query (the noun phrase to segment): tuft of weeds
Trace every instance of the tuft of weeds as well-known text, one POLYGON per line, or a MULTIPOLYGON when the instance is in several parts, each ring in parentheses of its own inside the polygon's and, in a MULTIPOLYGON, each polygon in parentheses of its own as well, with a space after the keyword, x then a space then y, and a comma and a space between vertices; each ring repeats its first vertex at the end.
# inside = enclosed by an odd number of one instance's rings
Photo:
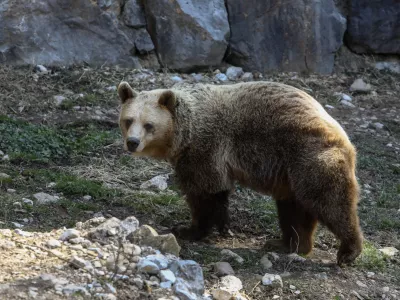
POLYGON ((378 271, 383 271, 386 267, 385 259, 385 255, 378 250, 372 243, 368 241, 364 241, 363 246, 363 250, 361 254, 357 259, 355 263, 356 267, 360 268, 359 269, 371 271, 373 270, 378 271))

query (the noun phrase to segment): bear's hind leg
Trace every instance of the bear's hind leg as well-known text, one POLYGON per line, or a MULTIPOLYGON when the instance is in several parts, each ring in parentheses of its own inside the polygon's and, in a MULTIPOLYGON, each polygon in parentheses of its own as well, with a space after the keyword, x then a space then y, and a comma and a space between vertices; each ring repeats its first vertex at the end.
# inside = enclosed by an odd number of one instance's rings
POLYGON ((173 229, 177 236, 183 239, 188 239, 199 240, 207 236, 210 232, 214 225, 217 225, 218 230, 222 233, 228 229, 229 221, 228 205, 229 201, 229 191, 223 191, 213 194, 191 195, 187 195, 186 200, 191 211, 192 222, 189 227, 180 226, 173 229))
POLYGON ((314 242, 314 234, 317 223, 316 217, 309 213, 298 203, 293 199, 280 199, 276 201, 278 211, 279 222, 282 233, 282 242, 284 249, 288 251, 306 255, 310 253, 312 250, 314 242))

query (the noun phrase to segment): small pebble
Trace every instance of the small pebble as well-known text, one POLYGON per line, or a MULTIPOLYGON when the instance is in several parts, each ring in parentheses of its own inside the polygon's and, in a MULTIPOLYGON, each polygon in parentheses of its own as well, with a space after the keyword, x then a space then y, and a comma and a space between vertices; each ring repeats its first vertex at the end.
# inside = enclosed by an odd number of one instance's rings
POLYGON ((78 238, 80 236, 80 232, 78 230, 74 229, 68 229, 63 232, 64 233, 60 236, 60 240, 65 241, 67 241, 71 239, 78 238))
POLYGON ((233 269, 229 263, 227 262, 218 262, 214 264, 214 271, 217 276, 220 277, 228 275, 234 275, 235 273, 233 269))
POLYGON ((57 248, 61 247, 61 245, 60 241, 53 239, 49 240, 48 240, 46 244, 47 247, 51 249, 57 248))
POLYGON ((27 205, 33 206, 33 201, 30 199, 26 198, 22 198, 23 203, 27 205))

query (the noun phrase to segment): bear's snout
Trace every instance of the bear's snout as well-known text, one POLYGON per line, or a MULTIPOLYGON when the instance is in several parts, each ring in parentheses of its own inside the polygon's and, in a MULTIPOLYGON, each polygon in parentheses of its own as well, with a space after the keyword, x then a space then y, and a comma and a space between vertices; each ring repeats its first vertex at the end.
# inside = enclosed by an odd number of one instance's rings
POLYGON ((135 152, 140 143, 140 140, 134 137, 131 137, 127 138, 126 144, 127 144, 128 151, 133 152, 135 152))

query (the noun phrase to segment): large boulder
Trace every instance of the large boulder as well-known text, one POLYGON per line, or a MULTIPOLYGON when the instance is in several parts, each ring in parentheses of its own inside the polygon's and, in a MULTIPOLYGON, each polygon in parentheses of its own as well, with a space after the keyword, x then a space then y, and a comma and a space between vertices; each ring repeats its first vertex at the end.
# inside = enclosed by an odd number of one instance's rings
MULTIPOLYGON (((136 54, 152 51, 150 36, 145 37, 145 27, 138 30, 125 26, 118 16, 122 13, 119 1, 63 0, 23 1, 2 0, 0 4, 0 63, 21 64, 69 65, 83 63, 88 63, 93 65, 114 64, 133 67, 140 67, 139 61, 136 54)), ((124 17, 125 22, 133 21, 129 16, 129 12, 125 12, 124 17)))
POLYGON ((147 27, 154 43, 159 57, 160 63, 165 67, 176 70, 187 71, 195 69, 199 67, 216 66, 222 62, 227 46, 227 40, 229 37, 229 27, 227 13, 223 0, 146 0, 144 3, 147 21, 147 27))
POLYGON ((240 66, 249 71, 257 70, 261 72, 270 71, 307 71, 325 74, 333 71, 335 52, 341 47, 346 25, 346 19, 338 12, 333 0, 282 1, 278 0, 265 1, 253 0, 226 0, 229 16, 229 20, 231 31, 230 48, 227 54, 227 61, 234 65, 240 66))
POLYGON ((350 49, 357 53, 396 54, 400 54, 400 1, 396 0, 352 0, 350 7, 348 21, 348 30, 346 34, 346 42, 350 49))

